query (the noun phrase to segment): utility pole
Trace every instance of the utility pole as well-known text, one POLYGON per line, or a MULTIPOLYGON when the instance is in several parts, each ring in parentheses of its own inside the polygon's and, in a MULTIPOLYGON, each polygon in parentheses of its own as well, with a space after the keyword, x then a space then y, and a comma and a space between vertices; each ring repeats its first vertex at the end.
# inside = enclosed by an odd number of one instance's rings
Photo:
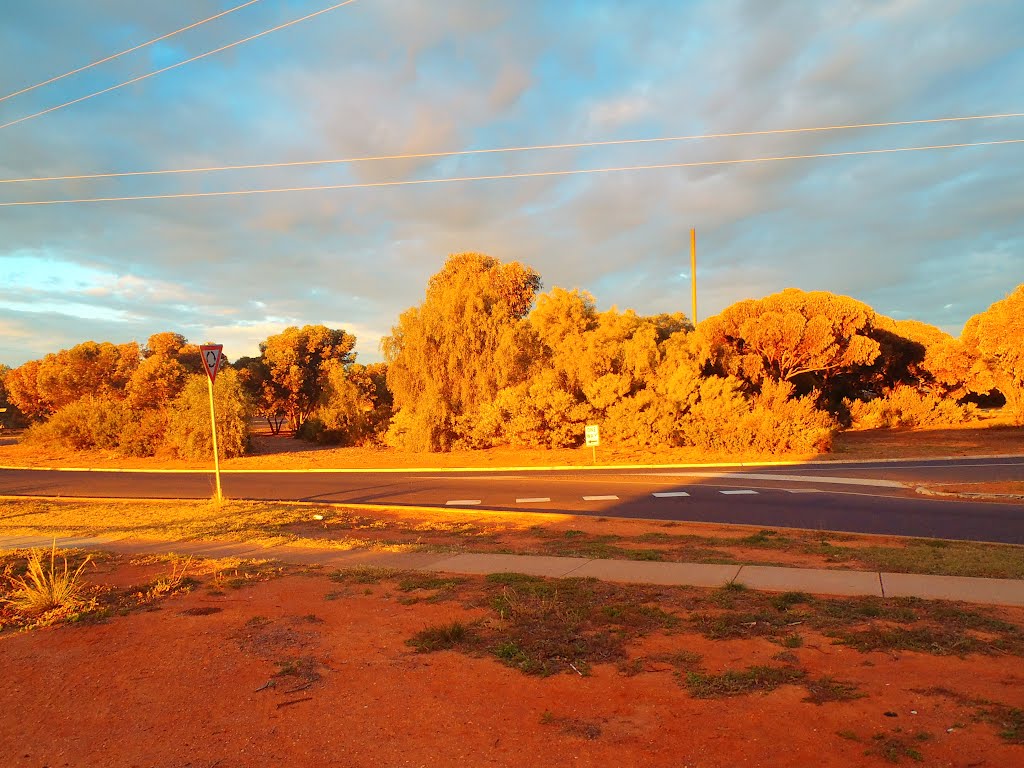
POLYGON ((697 321, 697 294, 696 271, 696 232, 695 228, 691 228, 690 237, 691 286, 692 298, 691 305, 692 309, 691 320, 692 324, 696 327, 697 321))

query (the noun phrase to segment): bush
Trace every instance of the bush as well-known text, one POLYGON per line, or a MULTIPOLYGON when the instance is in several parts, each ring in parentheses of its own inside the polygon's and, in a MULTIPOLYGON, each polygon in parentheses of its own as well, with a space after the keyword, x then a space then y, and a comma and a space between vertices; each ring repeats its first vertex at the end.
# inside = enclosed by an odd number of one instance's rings
POLYGON ((169 417, 166 408, 153 408, 144 410, 128 412, 118 451, 124 455, 129 456, 145 457, 156 455, 165 447, 169 417))
MULTIPOLYGON (((190 376, 181 394, 174 400, 170 410, 165 443, 174 454, 181 458, 206 458, 211 456, 212 450, 209 404, 206 378, 202 375, 190 376)), ((227 368, 218 372, 214 393, 218 433, 218 445, 221 458, 229 458, 243 455, 248 448, 250 432, 249 422, 252 411, 251 402, 242 389, 237 372, 227 368)))
POLYGON ((117 448, 125 428, 126 412, 121 402, 87 395, 56 411, 47 421, 30 427, 26 434, 25 441, 39 444, 68 447, 77 450, 117 448))
POLYGON ((977 417, 977 407, 972 404, 961 405, 949 399, 942 399, 930 394, 921 392, 910 386, 898 385, 883 397, 868 401, 845 401, 854 427, 867 428, 920 427, 953 425, 974 421, 977 417))

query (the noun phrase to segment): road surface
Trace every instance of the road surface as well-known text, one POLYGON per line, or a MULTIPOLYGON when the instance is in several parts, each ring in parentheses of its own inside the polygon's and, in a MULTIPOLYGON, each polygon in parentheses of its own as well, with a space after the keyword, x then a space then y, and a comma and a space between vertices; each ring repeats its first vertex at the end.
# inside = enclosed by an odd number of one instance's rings
MULTIPOLYGON (((914 491, 919 483, 1024 480, 1024 457, 1014 458, 876 462, 731 468, 547 470, 295 471, 235 471, 222 473, 223 491, 228 498, 255 500, 291 500, 441 507, 711 522, 1024 544, 1024 504, 983 502, 922 496, 914 491)), ((1 469, 0 495, 148 498, 210 498, 214 480, 211 472, 138 472, 1 469)))

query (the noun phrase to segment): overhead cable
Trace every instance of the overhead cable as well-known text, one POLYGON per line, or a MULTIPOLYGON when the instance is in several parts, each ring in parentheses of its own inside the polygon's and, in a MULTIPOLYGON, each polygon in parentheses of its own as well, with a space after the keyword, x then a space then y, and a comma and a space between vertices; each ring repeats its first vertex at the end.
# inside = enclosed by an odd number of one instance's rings
POLYGON ((329 159, 323 159, 168 169, 122 172, 93 173, 56 176, 0 179, 0 184, 97 179, 261 169, 401 160, 437 158, 502 153, 518 153, 532 151, 675 142, 697 140, 859 129, 1024 117, 1024 113, 1005 113, 1001 114, 959 116, 898 121, 745 131, 673 136, 508 147, 413 153, 329 159))
POLYGON ((31 91, 40 87, 51 84, 70 76, 108 62, 179 34, 225 16, 260 1, 261 0, 248 0, 247 2, 206 18, 129 48, 46 80, 24 88, 1 97, 0 102, 31 91))
POLYGON ((349 4, 356 2, 356 0, 344 0, 344 1, 253 35, 162 68, 86 95, 17 119, 0 124, 0 130, 52 112, 138 82, 217 53, 233 48, 276 31, 286 28, 349 4))
POLYGON ((761 163, 808 159, 845 157, 1012 144, 1024 143, 1024 138, 976 142, 861 150, 840 152, 718 160, 582 169, 577 169, 456 177, 449 177, 309 186, 163 194, 44 200, 0 202, 0 207, 31 206, 126 201, 219 197, 366 188, 407 186, 506 179, 566 176, 590 174, 627 172, 631 171, 761 163))

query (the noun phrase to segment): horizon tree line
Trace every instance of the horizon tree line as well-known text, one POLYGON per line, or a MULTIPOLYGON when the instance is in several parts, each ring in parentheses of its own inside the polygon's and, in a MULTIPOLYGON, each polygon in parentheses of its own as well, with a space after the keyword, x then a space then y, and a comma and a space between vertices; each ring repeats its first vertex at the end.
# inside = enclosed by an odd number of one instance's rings
MULTIPOLYGON (((968 321, 959 339, 915 320, 894 320, 847 296, 791 288, 760 299, 741 300, 695 326, 682 312, 644 317, 629 309, 599 311, 590 293, 556 287, 543 294, 540 275, 527 266, 476 253, 453 254, 428 283, 422 303, 403 312, 381 346, 385 363, 357 364, 353 334, 319 325, 287 328, 260 343, 260 356, 238 358, 217 380, 218 413, 225 456, 247 451, 251 418, 261 416, 276 435, 286 428, 298 438, 341 445, 384 444, 411 451, 443 451, 461 448, 579 446, 585 424, 600 424, 603 442, 629 448, 692 446, 723 452, 827 451, 838 428, 956 424, 976 418, 977 405, 1003 403, 1017 424, 1024 421, 1024 284, 968 321)), ((204 456, 210 449, 208 420, 204 432, 205 385, 197 346, 175 332, 153 334, 145 345, 88 341, 11 369, 0 366, 0 406, 8 406, 7 423, 21 419, 30 425, 27 439, 76 448, 105 448, 132 455, 204 456)))

